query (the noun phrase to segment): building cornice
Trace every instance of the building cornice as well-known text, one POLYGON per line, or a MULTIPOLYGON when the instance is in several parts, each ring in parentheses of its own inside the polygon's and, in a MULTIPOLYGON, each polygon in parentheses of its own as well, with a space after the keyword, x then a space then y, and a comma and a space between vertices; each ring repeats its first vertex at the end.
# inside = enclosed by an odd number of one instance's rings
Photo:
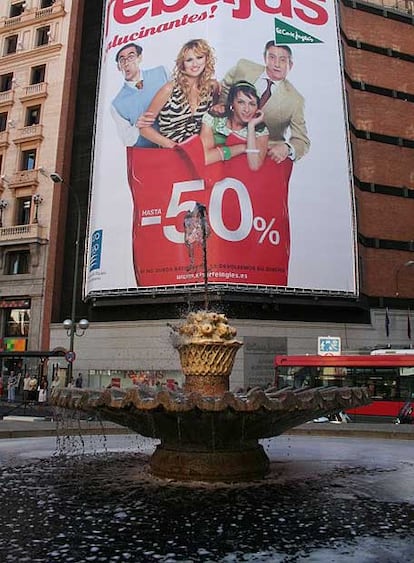
POLYGON ((63 46, 62 43, 53 43, 44 45, 22 50, 12 54, 6 55, 1 58, 2 67, 7 73, 7 67, 9 67, 10 71, 14 70, 17 63, 26 62, 29 57, 32 60, 39 58, 39 61, 43 62, 46 57, 57 53, 62 50, 63 46))

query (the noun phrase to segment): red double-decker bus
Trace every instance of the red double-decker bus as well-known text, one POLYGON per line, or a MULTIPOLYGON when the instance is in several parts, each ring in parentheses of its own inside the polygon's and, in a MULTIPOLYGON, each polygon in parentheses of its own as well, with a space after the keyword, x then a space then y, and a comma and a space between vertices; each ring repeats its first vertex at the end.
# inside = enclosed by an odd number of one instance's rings
POLYGON ((397 419, 403 407, 411 406, 414 410, 414 355, 386 354, 379 355, 345 355, 331 356, 309 355, 277 355, 274 360, 275 374, 275 385, 280 389, 287 387, 295 388, 329 386, 364 386, 368 388, 372 397, 372 404, 348 410, 346 414, 355 415, 359 418, 376 416, 397 419))

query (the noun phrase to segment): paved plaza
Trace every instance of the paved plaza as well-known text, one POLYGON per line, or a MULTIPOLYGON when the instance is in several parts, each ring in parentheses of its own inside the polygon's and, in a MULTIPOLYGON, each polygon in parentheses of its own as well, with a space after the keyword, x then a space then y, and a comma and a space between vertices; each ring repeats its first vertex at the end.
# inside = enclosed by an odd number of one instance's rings
POLYGON ((97 421, 71 422, 71 432, 58 431, 58 436, 40 436, 57 429, 52 421, 0 421, 0 503, 0 560, 7 562, 156 562, 170 563, 307 562, 383 563, 410 561, 414 548, 412 533, 414 518, 414 452, 411 427, 391 425, 372 425, 370 436, 365 425, 306 424, 289 434, 262 442, 271 462, 271 472, 264 481, 241 485, 180 484, 153 479, 148 471, 148 458, 157 443, 133 434, 114 434, 121 430, 113 425, 106 425, 106 432, 97 433, 97 421), (17 432, 22 433, 37 430, 37 437, 4 437, 17 432))

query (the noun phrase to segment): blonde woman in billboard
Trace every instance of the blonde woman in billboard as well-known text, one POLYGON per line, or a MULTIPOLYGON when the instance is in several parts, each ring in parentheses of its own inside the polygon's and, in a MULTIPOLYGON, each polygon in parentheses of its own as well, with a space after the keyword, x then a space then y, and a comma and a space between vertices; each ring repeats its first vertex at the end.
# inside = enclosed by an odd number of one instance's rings
POLYGON ((227 99, 225 116, 220 117, 214 116, 208 113, 203 116, 203 123, 201 133, 201 139, 203 144, 206 164, 210 164, 221 161, 225 161, 246 153, 248 166, 252 170, 258 170, 262 165, 266 156, 268 146, 269 132, 263 121, 264 115, 259 108, 260 99, 254 86, 246 81, 239 81, 230 88, 227 99))
POLYGON ((164 148, 171 148, 200 133, 203 115, 212 107, 214 95, 218 85, 214 78, 215 66, 215 60, 212 48, 204 39, 194 39, 184 44, 177 57, 172 80, 167 83, 158 91, 147 110, 157 122, 158 130, 153 126, 142 127, 140 131, 141 135, 153 143, 164 148))

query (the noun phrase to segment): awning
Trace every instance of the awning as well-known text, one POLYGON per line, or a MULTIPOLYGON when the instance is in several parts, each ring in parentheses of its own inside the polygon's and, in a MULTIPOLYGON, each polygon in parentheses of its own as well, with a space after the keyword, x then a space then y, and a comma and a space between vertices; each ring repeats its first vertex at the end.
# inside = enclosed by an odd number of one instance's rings
POLYGON ((45 351, 0 351, 0 358, 27 358, 31 357, 38 358, 63 357, 65 356, 67 350, 61 349, 57 349, 59 350, 45 351))

